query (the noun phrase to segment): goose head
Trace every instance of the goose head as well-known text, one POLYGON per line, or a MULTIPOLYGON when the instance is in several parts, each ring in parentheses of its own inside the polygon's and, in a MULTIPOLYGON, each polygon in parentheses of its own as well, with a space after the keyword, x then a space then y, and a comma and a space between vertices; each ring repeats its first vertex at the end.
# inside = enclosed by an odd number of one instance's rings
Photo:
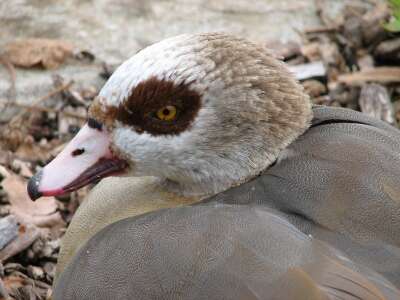
POLYGON ((312 115, 310 100, 282 62, 278 61, 268 50, 245 40, 224 34, 206 34, 182 35, 164 40, 141 51, 125 62, 114 72, 90 107, 88 122, 59 155, 29 181, 28 191, 32 199, 44 196, 67 193, 99 179, 111 175, 136 176, 152 176, 160 178, 168 189, 185 196, 214 194, 246 181, 256 176, 274 162, 279 152, 288 145, 308 128, 312 115))

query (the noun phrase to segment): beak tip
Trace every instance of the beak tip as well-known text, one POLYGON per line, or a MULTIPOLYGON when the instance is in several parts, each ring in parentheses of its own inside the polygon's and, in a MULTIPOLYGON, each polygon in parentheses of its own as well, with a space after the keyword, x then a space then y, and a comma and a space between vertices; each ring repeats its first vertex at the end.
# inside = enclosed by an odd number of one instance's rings
POLYGON ((42 172, 39 172, 32 177, 30 179, 27 186, 27 191, 29 196, 33 201, 36 200, 42 196, 44 195, 39 191, 39 186, 41 175, 42 172))

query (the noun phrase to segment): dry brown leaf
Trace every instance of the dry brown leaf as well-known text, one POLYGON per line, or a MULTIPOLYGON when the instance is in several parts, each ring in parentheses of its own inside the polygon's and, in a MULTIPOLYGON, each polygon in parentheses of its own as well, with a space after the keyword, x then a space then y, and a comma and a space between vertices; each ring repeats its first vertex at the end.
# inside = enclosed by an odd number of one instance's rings
POLYGON ((3 279, 4 280, 3 282, 6 289, 6 290, 10 290, 19 288, 25 285, 25 279, 21 277, 17 276, 8 276, 3 279))
POLYGON ((33 202, 29 197, 26 190, 27 182, 24 178, 8 172, 2 182, 2 186, 7 193, 9 201, 11 205, 11 213, 14 214, 21 223, 30 223, 40 227, 47 227, 65 223, 58 212, 56 212, 57 208, 57 204, 54 197, 49 197, 38 200, 40 201, 33 202))
POLYGON ((73 55, 73 45, 63 40, 32 38, 30 39, 18 40, 10 43, 5 46, 5 56, 10 60, 13 65, 27 68, 39 65, 47 69, 52 69, 56 68, 65 61, 65 59, 73 55))

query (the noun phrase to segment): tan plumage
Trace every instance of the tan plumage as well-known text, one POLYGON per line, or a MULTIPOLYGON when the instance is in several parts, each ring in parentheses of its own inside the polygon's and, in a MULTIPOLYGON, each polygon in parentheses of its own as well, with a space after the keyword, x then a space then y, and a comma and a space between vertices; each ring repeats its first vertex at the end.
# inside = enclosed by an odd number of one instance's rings
POLYGON ((152 177, 145 177, 135 178, 125 177, 121 178, 115 177, 111 177, 105 179, 94 188, 82 204, 74 216, 63 239, 62 246, 57 265, 57 274, 59 275, 64 269, 66 265, 76 253, 80 246, 84 244, 87 240, 97 232, 108 225, 125 218, 143 214, 160 209, 192 204, 200 200, 195 197, 185 197, 174 194, 165 190, 159 179, 152 177))

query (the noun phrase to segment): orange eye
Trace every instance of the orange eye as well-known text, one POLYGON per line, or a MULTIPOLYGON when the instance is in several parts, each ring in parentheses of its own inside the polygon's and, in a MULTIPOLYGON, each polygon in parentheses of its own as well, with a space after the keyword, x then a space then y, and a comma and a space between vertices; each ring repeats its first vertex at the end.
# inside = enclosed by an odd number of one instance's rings
POLYGON ((175 119, 177 111, 175 106, 168 105, 158 110, 156 116, 161 120, 167 121, 171 121, 175 119))

